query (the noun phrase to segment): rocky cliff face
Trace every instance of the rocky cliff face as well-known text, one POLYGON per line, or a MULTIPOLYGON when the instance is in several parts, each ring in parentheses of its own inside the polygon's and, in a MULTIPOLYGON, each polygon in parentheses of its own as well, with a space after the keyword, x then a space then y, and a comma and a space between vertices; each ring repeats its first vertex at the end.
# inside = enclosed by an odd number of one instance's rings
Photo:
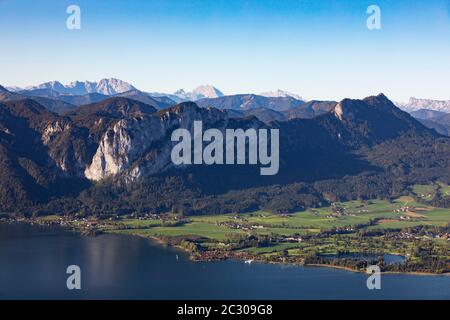
MULTIPOLYGON (((44 125, 40 123, 41 141, 49 150, 49 155, 61 172, 68 176, 84 177, 93 181, 100 181, 109 177, 116 177, 127 182, 135 181, 143 177, 164 173, 174 168, 170 156, 172 147, 171 134, 176 128, 186 128, 192 133, 194 121, 201 120, 205 129, 216 128, 223 132, 228 128, 235 126, 242 127, 260 127, 265 126, 255 118, 231 119, 226 111, 213 108, 200 108, 195 103, 187 102, 159 111, 140 102, 123 98, 114 98, 95 104, 82 107, 66 117, 49 116, 44 125)), ((396 108, 384 95, 360 100, 346 99, 337 104, 333 111, 315 120, 333 137, 344 144, 360 145, 392 138, 407 132, 427 131, 423 127, 407 114, 396 108)), ((285 137, 284 144, 293 143, 302 137, 285 137)))
POLYGON ((114 124, 105 132, 91 163, 85 170, 85 176, 91 180, 98 181, 108 177, 120 174, 125 181, 133 181, 140 177, 165 172, 173 167, 170 157, 172 145, 170 138, 172 131, 178 128, 183 128, 193 131, 192 127, 195 120, 201 120, 206 127, 217 125, 224 130, 228 121, 227 113, 214 109, 202 109, 191 103, 183 103, 174 107, 151 115, 138 118, 133 117, 121 120, 114 124))

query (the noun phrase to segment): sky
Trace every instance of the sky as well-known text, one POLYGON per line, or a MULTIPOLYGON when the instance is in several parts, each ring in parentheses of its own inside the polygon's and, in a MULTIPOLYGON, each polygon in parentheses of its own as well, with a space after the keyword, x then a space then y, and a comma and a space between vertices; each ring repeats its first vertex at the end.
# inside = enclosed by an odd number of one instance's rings
POLYGON ((401 0, 218 0, 94 0, 0 0, 0 84, 4 86, 25 86, 55 80, 65 83, 114 77, 129 82, 139 89, 152 92, 172 92, 181 88, 189 90, 202 84, 212 84, 227 94, 266 92, 281 89, 299 94, 308 99, 339 100, 346 97, 360 98, 382 92, 395 101, 405 101, 410 97, 450 100, 450 0, 409 1, 401 0), (67 7, 74 4, 81 8, 81 30, 70 30, 66 27, 67 7), (366 25, 368 5, 377 5, 381 10, 381 30, 369 30, 366 25))

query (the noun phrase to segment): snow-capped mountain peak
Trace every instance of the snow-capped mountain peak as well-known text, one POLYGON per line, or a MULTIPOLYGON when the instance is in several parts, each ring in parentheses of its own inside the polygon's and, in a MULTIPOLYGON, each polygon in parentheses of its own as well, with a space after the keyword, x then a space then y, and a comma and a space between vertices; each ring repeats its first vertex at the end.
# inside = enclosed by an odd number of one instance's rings
POLYGON ((450 113, 450 100, 438 100, 426 99, 422 99, 411 97, 407 103, 396 103, 398 107, 406 111, 410 112, 419 110, 424 109, 443 112, 450 113))
POLYGON ((7 86, 9 87, 5 87, 8 91, 13 92, 17 92, 23 90, 23 88, 16 86, 7 86))
POLYGON ((270 97, 291 97, 298 100, 303 100, 303 99, 300 95, 292 93, 279 89, 275 91, 265 92, 260 94, 261 96, 270 97))
POLYGON ((26 90, 47 89, 55 91, 62 94, 79 95, 83 95, 91 93, 98 93, 106 95, 113 95, 126 92, 132 90, 137 89, 130 84, 121 80, 113 78, 103 79, 98 82, 94 82, 86 81, 82 82, 78 81, 74 81, 66 85, 56 81, 47 82, 36 86, 30 86, 26 88, 26 90))
POLYGON ((224 94, 219 90, 213 86, 209 85, 202 85, 193 90, 191 94, 199 96, 203 96, 205 98, 215 98, 224 96, 224 94))
POLYGON ((215 98, 224 96, 224 94, 218 89, 211 85, 202 85, 189 92, 184 91, 186 90, 180 89, 173 93, 175 95, 184 100, 188 100, 195 101, 205 98, 215 98))
POLYGON ((111 79, 103 79, 99 81, 96 88, 96 92, 99 93, 107 95, 112 95, 120 93, 123 93, 132 90, 133 90, 137 89, 130 84, 121 80, 113 78, 109 78, 111 79))
POLYGON ((58 92, 65 89, 65 87, 61 82, 57 81, 49 81, 51 82, 47 82, 34 86, 29 86, 24 89, 29 90, 46 89, 51 90, 58 91, 58 92))

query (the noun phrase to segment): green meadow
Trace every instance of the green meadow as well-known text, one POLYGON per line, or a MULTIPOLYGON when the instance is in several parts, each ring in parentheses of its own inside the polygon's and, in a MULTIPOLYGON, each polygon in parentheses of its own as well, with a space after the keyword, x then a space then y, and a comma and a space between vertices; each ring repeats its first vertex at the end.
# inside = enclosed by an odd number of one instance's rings
POLYGON ((183 224, 171 226, 175 221, 169 216, 162 219, 141 220, 135 219, 124 219, 119 222, 127 228, 122 229, 115 232, 139 234, 147 236, 178 237, 183 236, 206 238, 211 240, 224 241, 232 234, 280 235, 285 236, 316 234, 324 230, 335 228, 351 228, 361 225, 365 225, 375 221, 377 222, 367 228, 374 229, 398 229, 420 225, 437 226, 446 226, 450 221, 450 209, 435 208, 417 203, 412 197, 404 196, 390 202, 385 200, 355 201, 344 202, 338 204, 345 212, 337 216, 333 211, 331 206, 283 215, 260 211, 243 214, 234 214, 203 216, 183 217, 183 224), (407 206, 415 208, 410 220, 401 220, 401 216, 409 216, 395 211, 407 206))

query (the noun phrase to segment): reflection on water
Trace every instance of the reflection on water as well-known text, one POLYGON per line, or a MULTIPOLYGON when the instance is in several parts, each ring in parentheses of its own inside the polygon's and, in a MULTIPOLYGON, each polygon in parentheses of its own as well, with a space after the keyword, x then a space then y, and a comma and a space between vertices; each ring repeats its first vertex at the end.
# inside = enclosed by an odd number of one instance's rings
POLYGON ((369 291, 366 287, 366 275, 328 268, 311 268, 253 263, 249 265, 239 261, 228 261, 212 263, 195 263, 188 260, 185 254, 175 249, 160 246, 148 240, 136 237, 109 235, 87 237, 55 228, 34 227, 26 225, 0 225, 0 299, 16 298, 59 299, 450 299, 450 276, 438 276, 384 275, 382 279, 382 291, 369 291), (73 264, 80 265, 82 274, 82 291, 70 291, 66 289, 66 267, 73 264))

